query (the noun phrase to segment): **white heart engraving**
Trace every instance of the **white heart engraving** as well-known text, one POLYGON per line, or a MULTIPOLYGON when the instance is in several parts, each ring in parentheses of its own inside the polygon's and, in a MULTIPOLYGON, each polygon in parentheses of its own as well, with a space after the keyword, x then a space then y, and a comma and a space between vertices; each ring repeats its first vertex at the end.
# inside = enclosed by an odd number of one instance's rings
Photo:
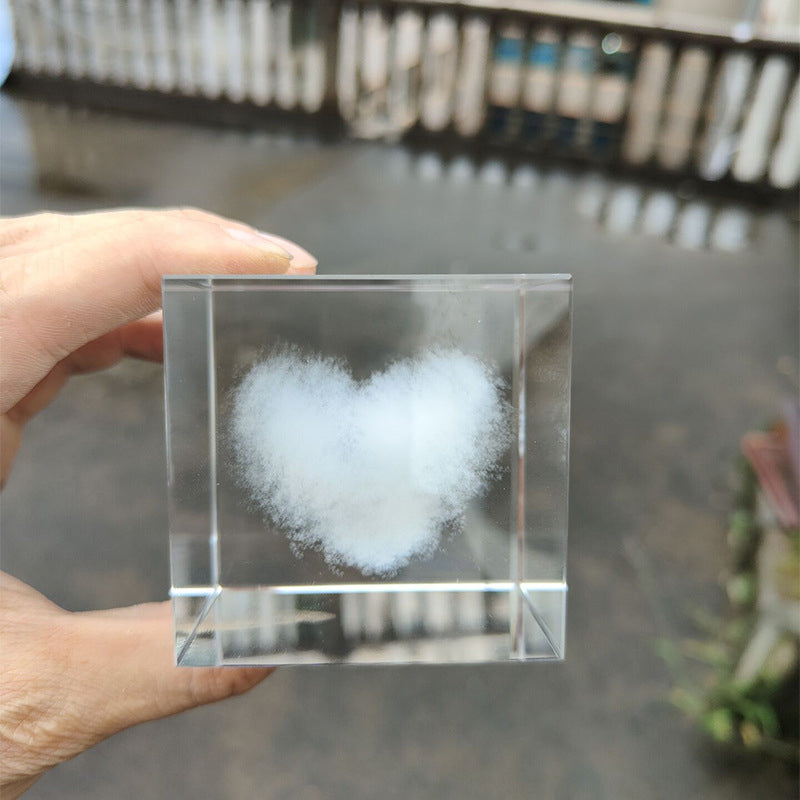
POLYGON ((436 548, 444 525, 458 524, 470 500, 482 493, 499 469, 498 462, 511 441, 511 417, 500 378, 481 361, 455 350, 427 352, 415 359, 398 362, 358 383, 343 362, 284 349, 253 367, 234 392, 232 431, 241 477, 254 500, 299 547, 318 546, 330 564, 356 566, 366 574, 386 575, 395 572, 413 557, 430 555, 436 548))

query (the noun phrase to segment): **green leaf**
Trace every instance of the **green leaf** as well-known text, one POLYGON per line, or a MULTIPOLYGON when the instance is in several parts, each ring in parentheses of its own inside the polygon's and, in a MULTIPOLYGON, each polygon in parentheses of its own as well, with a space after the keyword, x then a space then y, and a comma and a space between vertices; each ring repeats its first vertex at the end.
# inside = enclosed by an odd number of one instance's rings
POLYGON ((731 655, 728 648, 723 642, 715 641, 707 641, 687 640, 684 645, 684 651, 686 655, 702 663, 721 668, 729 666, 731 661, 731 655))
POLYGON ((670 671, 674 673, 680 671, 683 665, 683 657, 677 645, 667 638, 659 637, 654 642, 654 648, 657 655, 662 658, 670 671))
POLYGON ((757 583, 755 577, 752 573, 743 573, 734 576, 727 581, 726 586, 726 590, 731 603, 735 605, 742 606, 750 605, 755 600, 757 588, 757 583))
POLYGON ((697 718, 707 709, 707 705, 704 699, 696 693, 683 688, 675 688, 670 695, 671 702, 679 709, 692 718, 697 718))
POLYGON ((702 715, 701 720, 702 727, 717 741, 722 742, 729 742, 733 740, 735 732, 734 717, 731 711, 725 708, 717 708, 709 711, 702 715))

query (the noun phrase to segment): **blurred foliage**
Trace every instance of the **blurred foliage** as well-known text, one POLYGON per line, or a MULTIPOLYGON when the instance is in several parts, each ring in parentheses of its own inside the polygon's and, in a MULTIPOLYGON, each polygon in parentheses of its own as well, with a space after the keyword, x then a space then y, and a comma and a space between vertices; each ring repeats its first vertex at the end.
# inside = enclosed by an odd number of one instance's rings
POLYGON ((787 532, 791 542, 791 554, 778 567, 776 578, 778 591, 784 597, 794 600, 800 600, 800 581, 798 577, 800 573, 800 530, 787 532))
MULTIPOLYGON (((688 716, 715 742, 766 754, 795 763, 800 759, 800 721, 798 712, 799 656, 798 638, 788 633, 781 636, 752 680, 744 681, 736 679, 736 668, 757 627, 756 601, 758 594, 756 563, 762 534, 757 515, 757 482, 755 474, 747 462, 742 458, 739 463, 736 507, 730 517, 728 541, 732 552, 733 572, 725 586, 735 616, 728 620, 717 618, 704 611, 695 611, 694 622, 707 638, 687 640, 679 644, 664 638, 657 640, 656 649, 673 676, 675 687, 671 695, 672 702, 688 716), (704 681, 699 682, 690 675, 689 662, 699 663, 707 668, 704 681)), ((781 563, 776 579, 779 593, 785 598, 796 599, 800 596, 800 534, 796 531, 786 531, 791 543, 791 555, 781 563)))

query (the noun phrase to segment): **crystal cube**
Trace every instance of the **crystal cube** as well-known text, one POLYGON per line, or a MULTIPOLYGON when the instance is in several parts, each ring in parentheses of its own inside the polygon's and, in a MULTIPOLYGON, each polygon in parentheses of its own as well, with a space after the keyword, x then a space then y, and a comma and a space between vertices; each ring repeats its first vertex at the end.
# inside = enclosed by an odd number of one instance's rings
POLYGON ((571 332, 571 278, 564 275, 445 275, 441 276, 166 277, 163 286, 171 570, 177 664, 186 666, 333 663, 430 663, 560 659, 564 656, 571 332))

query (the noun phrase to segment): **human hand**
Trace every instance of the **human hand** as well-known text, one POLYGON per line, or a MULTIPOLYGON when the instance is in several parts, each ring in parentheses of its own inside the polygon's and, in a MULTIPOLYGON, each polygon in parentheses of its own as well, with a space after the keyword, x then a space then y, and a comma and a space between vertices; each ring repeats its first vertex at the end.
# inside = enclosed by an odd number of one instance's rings
MULTIPOLYGON (((157 360, 162 358, 162 329, 159 309, 162 274, 314 273, 317 261, 303 249, 286 240, 258 232, 241 223, 192 209, 159 211, 128 210, 71 216, 50 214, 0 219, 0 343, 2 350, 0 402, 0 481, 6 481, 27 420, 48 405, 71 375, 107 368, 126 356, 157 360)), ((174 666, 169 603, 157 603, 103 611, 68 613, 19 580, 0 573, 0 787, 3 797, 18 797, 45 771, 124 728, 247 691, 269 674, 264 668, 180 669, 174 666)))

